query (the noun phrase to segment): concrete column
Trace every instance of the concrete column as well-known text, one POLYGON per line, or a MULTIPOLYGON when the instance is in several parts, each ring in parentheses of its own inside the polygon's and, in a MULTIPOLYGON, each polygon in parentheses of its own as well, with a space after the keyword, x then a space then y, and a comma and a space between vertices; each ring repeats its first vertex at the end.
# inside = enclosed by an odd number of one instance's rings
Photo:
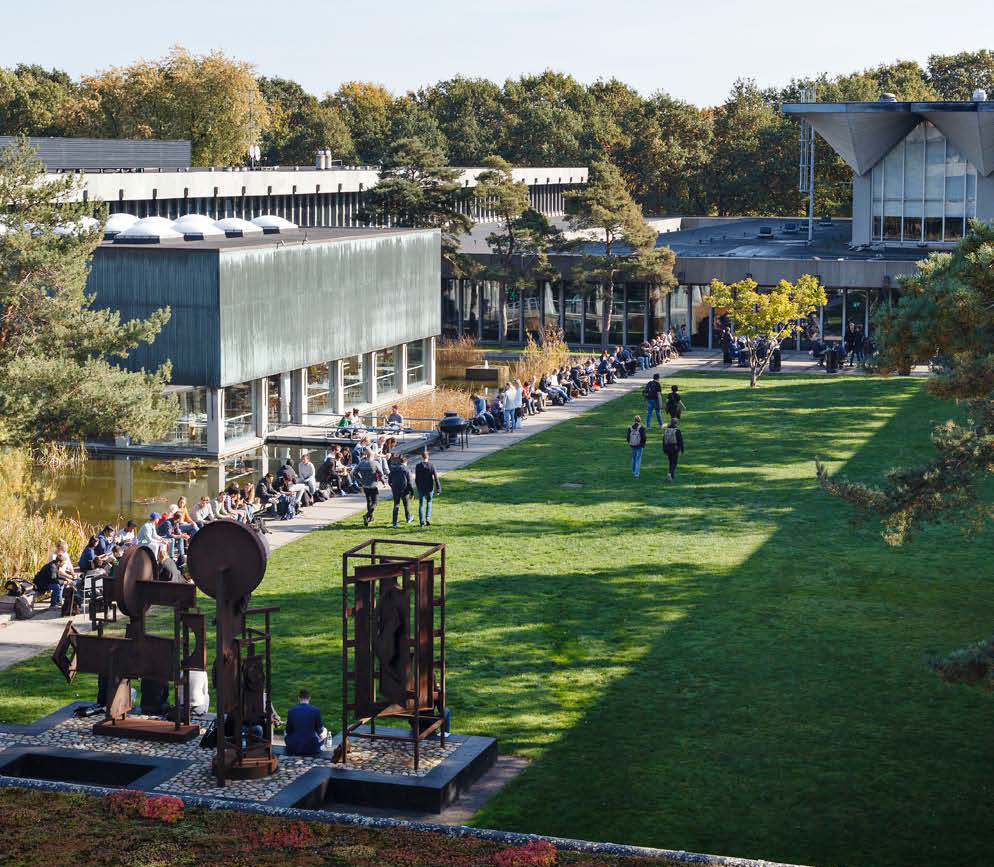
POLYGON ((366 402, 371 404, 376 402, 377 396, 376 375, 375 352, 371 352, 363 354, 363 366, 365 378, 365 393, 366 402))
POLYGON ((307 411, 307 372, 306 367, 290 371, 291 413, 291 423, 296 424, 304 424, 307 411))
POLYGON ((425 351, 426 381, 428 385, 436 386, 436 337, 431 337, 425 340, 425 351))
POLYGON ((408 362, 407 355, 407 343, 398 345, 395 349, 396 382, 398 395, 404 395, 407 390, 407 366, 408 362))
POLYGON ((226 483, 226 466, 222 461, 212 466, 208 467, 207 473, 208 495, 213 499, 214 495, 219 491, 224 490, 226 483))
POLYGON ((207 448, 210 453, 216 455, 221 453, 224 448, 224 390, 219 388, 207 388, 207 448))
POLYGON ((263 439, 268 435, 268 381, 265 377, 253 381, 253 406, 255 417, 255 426, 256 436, 263 439))
POLYGON ((344 403, 344 370, 343 361, 340 359, 329 363, 329 374, 330 406, 332 413, 343 415, 345 410, 344 403))
POLYGON ((283 373, 279 375, 280 379, 279 386, 279 421, 281 425, 286 425, 290 423, 291 419, 291 378, 289 373, 283 373))

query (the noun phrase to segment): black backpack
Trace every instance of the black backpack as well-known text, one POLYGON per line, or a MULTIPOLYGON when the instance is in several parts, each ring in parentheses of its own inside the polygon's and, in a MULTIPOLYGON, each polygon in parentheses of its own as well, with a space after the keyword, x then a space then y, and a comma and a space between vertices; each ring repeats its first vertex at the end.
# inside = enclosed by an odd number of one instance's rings
POLYGON ((642 392, 642 396, 647 400, 651 400, 653 397, 651 386, 652 385, 652 381, 646 383, 643 387, 642 392))
POLYGON ((679 405, 682 400, 678 394, 671 393, 667 400, 666 412, 673 417, 680 418, 681 412, 679 405))
POLYGON ((16 598, 14 604, 14 614, 16 619, 21 620, 31 619, 34 615, 34 610, 32 602, 24 594, 16 598))

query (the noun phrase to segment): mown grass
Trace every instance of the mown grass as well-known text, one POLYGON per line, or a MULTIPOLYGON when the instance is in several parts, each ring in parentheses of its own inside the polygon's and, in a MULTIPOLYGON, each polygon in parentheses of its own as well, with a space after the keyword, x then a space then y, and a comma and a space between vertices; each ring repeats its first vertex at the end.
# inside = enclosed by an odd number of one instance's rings
MULTIPOLYGON (((988 634, 994 619, 987 565, 994 556, 992 533, 966 540, 947 528, 930 531, 905 550, 887 549, 875 527, 851 528, 845 506, 820 492, 814 480, 815 457, 864 479, 928 454, 928 429, 954 410, 928 397, 918 381, 771 377, 752 392, 739 376, 680 375, 689 411, 684 420, 687 451, 675 486, 663 481, 665 463, 654 434, 638 482, 631 479, 623 428, 642 403, 634 393, 445 477, 430 538, 447 542, 450 568, 448 692, 456 731, 497 736, 503 752, 529 756, 534 763, 475 817, 477 825, 819 865, 989 864, 988 781, 992 747, 986 735, 994 706, 988 693, 943 685, 927 668, 927 657, 988 634)), ((278 604, 274 695, 284 709, 299 686, 308 686, 333 725, 340 709, 340 554, 369 535, 357 519, 310 535, 275 553, 255 603, 278 604)), ((0 675, 0 717, 25 722, 93 689, 89 682, 67 689, 48 660, 33 660, 0 675)), ((376 533, 391 535, 382 505, 376 533)))

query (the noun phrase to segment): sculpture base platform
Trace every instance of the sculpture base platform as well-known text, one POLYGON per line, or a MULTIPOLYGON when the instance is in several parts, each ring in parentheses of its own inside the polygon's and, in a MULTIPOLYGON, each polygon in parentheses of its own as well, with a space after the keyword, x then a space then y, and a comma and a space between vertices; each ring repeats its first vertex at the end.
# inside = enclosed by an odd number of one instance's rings
POLYGON ((123 720, 113 721, 100 721, 93 726, 92 731, 94 735, 167 743, 185 743, 198 737, 201 733, 199 725, 181 725, 177 727, 174 723, 166 720, 132 717, 123 720))
MULTIPOLYGON (((263 756, 255 756, 245 757, 238 762, 233 751, 224 771, 225 778, 232 780, 249 780, 260 779, 274 774, 278 767, 278 759, 275 755, 271 757, 263 756)), ((212 762, 212 769, 217 776, 217 757, 212 762)))
MULTIPOLYGON (((450 734, 446 736, 444 748, 435 736, 421 740, 421 758, 418 771, 413 768, 413 740, 372 740, 350 737, 347 761, 334 763, 328 770, 312 771, 296 782, 296 789, 301 797, 293 806, 319 809, 327 802, 440 814, 495 764, 497 757, 497 741, 491 738, 450 734)), ((404 735, 407 730, 376 727, 379 734, 404 735)), ((340 733, 326 753, 330 753, 342 743, 340 733)), ((283 795, 289 801, 289 790, 283 795)))

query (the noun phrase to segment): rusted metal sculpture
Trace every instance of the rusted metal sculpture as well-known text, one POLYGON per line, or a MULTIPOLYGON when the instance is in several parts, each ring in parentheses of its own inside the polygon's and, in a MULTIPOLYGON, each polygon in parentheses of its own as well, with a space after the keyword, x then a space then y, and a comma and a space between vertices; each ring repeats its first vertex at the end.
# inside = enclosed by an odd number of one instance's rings
POLYGON ((414 769, 419 768, 421 741, 437 733, 443 746, 445 735, 445 545, 427 542, 372 539, 343 553, 342 629, 343 711, 342 740, 334 755, 335 761, 348 762, 349 738, 403 740, 413 743, 414 769), (376 733, 376 722, 385 718, 398 718, 409 722, 410 736, 376 733))
POLYGON ((196 586, 216 601, 216 639, 213 675, 217 712, 217 747, 212 766, 219 785, 223 787, 227 779, 254 779, 274 773, 278 763, 272 749, 271 658, 270 616, 278 607, 248 608, 250 596, 264 576, 269 550, 262 536, 252 528, 232 520, 219 520, 208 524, 191 539, 188 555, 189 568, 196 586), (263 628, 248 626, 247 617, 263 617, 263 628))
POLYGON ((93 726, 93 734, 159 741, 187 741, 199 736, 199 726, 190 724, 189 670, 206 670, 205 617, 196 608, 196 587, 187 581, 157 581, 158 567, 153 552, 147 547, 138 546, 127 549, 111 576, 104 577, 101 597, 98 604, 95 583, 90 592, 91 633, 79 633, 70 621, 67 625, 51 659, 70 683, 78 671, 105 676, 105 718, 93 726), (174 685, 175 717, 173 721, 128 716, 132 708, 130 679, 144 677, 174 685), (173 607, 174 634, 172 638, 146 633, 145 617, 152 604, 173 607), (123 637, 103 635, 106 624, 117 620, 118 609, 130 618, 123 637), (184 685, 179 699, 179 685, 184 685))

